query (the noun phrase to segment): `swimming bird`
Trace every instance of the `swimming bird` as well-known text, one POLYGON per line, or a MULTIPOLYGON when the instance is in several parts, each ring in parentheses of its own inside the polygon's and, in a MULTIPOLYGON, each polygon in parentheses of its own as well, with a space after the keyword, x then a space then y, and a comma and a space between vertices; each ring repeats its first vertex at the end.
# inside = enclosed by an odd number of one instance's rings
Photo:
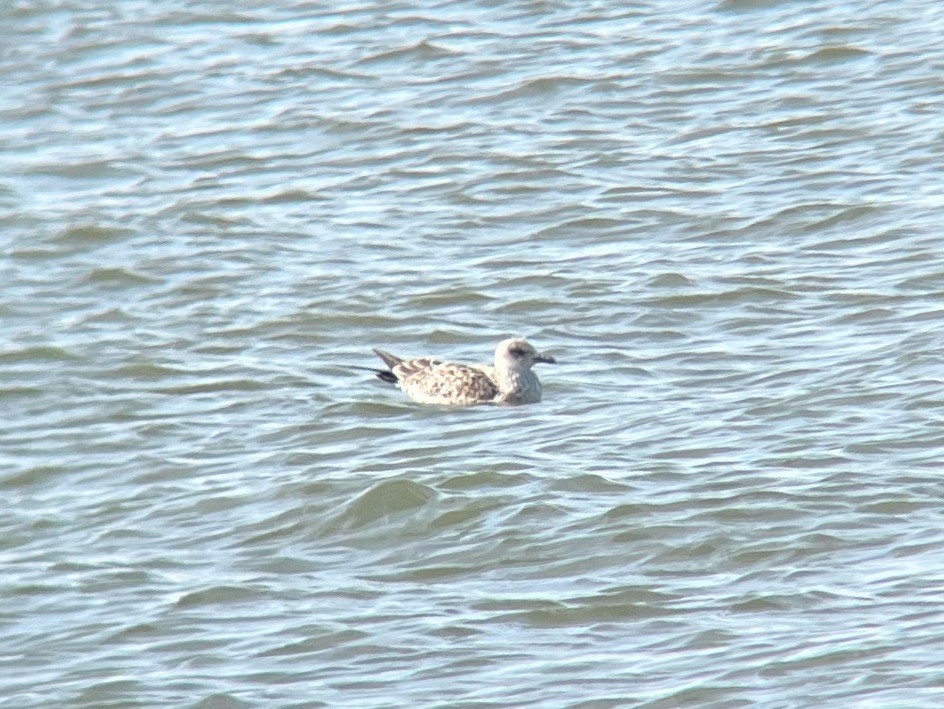
POLYGON ((517 405, 539 402, 542 396, 542 387, 531 367, 536 363, 556 363, 552 356, 540 353, 524 338, 512 338, 500 342, 495 350, 493 366, 455 363, 426 358, 403 359, 379 349, 373 350, 389 368, 375 372, 380 379, 395 384, 411 398, 419 403, 464 406, 487 404, 517 405))

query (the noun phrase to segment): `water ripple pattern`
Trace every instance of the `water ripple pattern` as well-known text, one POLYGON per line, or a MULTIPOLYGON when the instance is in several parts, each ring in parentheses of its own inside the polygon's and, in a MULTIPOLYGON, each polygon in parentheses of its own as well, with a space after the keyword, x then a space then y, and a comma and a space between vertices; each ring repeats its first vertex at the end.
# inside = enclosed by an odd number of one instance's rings
POLYGON ((41 0, 0 5, 0 492, 0 705, 12 707, 582 707, 940 707, 944 701, 944 394, 944 268, 942 264, 944 7, 939 0, 817 0, 406 2, 174 2, 41 0), (417 405, 355 367, 377 365, 370 348, 472 362, 508 336, 525 336, 560 362, 541 371, 545 400, 529 407, 451 410, 417 405))

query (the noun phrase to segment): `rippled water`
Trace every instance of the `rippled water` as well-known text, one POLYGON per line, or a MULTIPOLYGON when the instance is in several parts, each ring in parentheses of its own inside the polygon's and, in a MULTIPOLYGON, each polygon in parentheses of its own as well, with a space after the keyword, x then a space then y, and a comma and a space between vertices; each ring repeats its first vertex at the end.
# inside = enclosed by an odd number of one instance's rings
POLYGON ((944 696, 944 462, 942 197, 944 8, 938 0, 833 3, 816 1, 289 3, 44 0, 0 4, 0 380, 0 599, 0 706, 397 707, 941 706, 944 696), (480 362, 509 334, 524 334, 562 364, 541 368, 546 400, 531 407, 452 410, 419 406, 353 366, 375 366, 371 347, 480 362))

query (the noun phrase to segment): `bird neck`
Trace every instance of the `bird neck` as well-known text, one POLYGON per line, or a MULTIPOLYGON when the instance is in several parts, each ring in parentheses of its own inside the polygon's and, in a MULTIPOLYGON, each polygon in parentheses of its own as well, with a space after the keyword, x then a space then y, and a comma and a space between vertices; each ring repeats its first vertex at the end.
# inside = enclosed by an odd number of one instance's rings
POLYGON ((529 387, 535 376, 529 369, 514 369, 506 367, 496 366, 495 371, 496 383, 501 391, 510 393, 519 392, 529 387))

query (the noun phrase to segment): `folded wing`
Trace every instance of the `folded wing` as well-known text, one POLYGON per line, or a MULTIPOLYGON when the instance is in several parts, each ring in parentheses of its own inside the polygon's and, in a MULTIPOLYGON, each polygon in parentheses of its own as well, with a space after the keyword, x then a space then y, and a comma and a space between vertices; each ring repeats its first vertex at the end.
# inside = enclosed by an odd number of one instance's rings
POLYGON ((386 381, 394 381, 411 398, 421 403, 451 405, 468 405, 492 403, 499 394, 499 388, 485 371, 473 366, 454 363, 448 363, 429 358, 402 359, 381 350, 374 350, 389 368, 389 372, 382 372, 377 375, 386 381))

